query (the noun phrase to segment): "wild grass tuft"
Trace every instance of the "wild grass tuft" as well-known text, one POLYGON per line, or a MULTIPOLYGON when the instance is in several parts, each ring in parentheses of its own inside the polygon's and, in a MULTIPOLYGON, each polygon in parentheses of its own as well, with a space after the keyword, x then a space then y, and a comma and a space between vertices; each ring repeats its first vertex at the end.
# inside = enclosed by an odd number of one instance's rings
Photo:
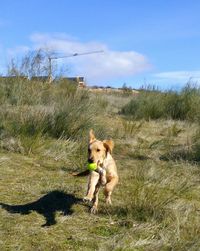
MULTIPOLYGON (((90 97, 88 92, 84 90, 79 90, 70 83, 59 81, 56 84, 40 83, 21 81, 17 82, 1 83, 0 88, 4 94, 0 97, 4 100, 0 112, 0 122, 1 134, 5 141, 6 141, 5 137, 8 136, 8 143, 10 138, 14 138, 18 139, 23 148, 25 153, 30 153, 35 146, 39 144, 38 140, 44 138, 67 139, 76 140, 86 136, 90 128, 101 128, 102 126, 96 118, 101 107, 105 107, 103 103, 97 99, 96 102, 90 97)), ((6 143, 1 147, 6 148, 6 143)))

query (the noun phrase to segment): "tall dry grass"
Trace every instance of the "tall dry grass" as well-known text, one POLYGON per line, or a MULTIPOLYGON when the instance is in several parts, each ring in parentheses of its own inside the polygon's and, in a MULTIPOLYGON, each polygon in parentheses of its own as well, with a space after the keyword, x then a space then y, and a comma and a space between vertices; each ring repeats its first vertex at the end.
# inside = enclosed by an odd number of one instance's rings
POLYGON ((102 125, 96 118, 102 106, 106 107, 100 100, 94 97, 91 98, 87 90, 78 89, 75 83, 59 80, 52 84, 47 83, 37 82, 15 78, 0 80, 0 102, 1 106, 0 111, 0 128, 1 148, 5 150, 24 153, 29 153, 34 152, 34 148, 40 147, 41 143, 45 138, 53 141, 61 139, 65 140, 78 141, 81 146, 83 140, 84 144, 87 150, 86 144, 87 142, 86 138, 90 128, 95 128, 98 132, 102 125))

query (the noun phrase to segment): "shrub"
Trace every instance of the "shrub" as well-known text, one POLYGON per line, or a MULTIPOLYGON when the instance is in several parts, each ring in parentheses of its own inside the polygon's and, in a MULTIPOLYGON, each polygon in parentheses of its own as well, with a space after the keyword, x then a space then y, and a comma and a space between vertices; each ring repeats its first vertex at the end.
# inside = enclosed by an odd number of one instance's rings
POLYGON ((135 118, 136 119, 143 119, 143 118, 147 120, 150 119, 157 119, 161 117, 163 109, 161 101, 163 94, 155 92, 142 92, 141 94, 134 98, 126 105, 122 108, 121 113, 125 115, 129 115, 135 118))
POLYGON ((81 92, 77 92, 77 94, 73 96, 69 97, 65 100, 63 100, 55 105, 53 114, 48 118, 48 126, 46 130, 46 133, 53 137, 60 138, 58 137, 76 138, 82 134, 87 131, 92 127, 95 126, 95 118, 94 114, 96 113, 96 108, 91 101, 87 95, 87 93, 81 92))
MULTIPOLYGON (((77 85, 68 81, 58 80, 54 83, 45 83, 15 78, 0 80, 0 98, 1 102, 0 115, 0 138, 3 134, 3 141, 10 143, 9 139, 16 139, 16 142, 20 142, 26 153, 31 152, 33 147, 40 144, 40 139, 47 138, 64 139, 81 140, 81 137, 88 134, 88 131, 91 127, 96 129, 101 128, 101 123, 96 118, 99 110, 102 105, 100 101, 94 97, 90 97, 89 92, 85 90, 81 90, 77 89, 77 85), (35 142, 33 146, 32 142, 35 142)), ((2 148, 6 150, 8 143, 2 144, 2 148)))
POLYGON ((167 119, 181 120, 200 121, 200 89, 196 87, 193 87, 190 85, 185 86, 180 93, 171 91, 163 93, 156 91, 142 91, 138 96, 133 99, 121 109, 121 114, 132 117, 136 119, 146 119, 144 120, 153 119, 158 119, 162 118, 167 119))

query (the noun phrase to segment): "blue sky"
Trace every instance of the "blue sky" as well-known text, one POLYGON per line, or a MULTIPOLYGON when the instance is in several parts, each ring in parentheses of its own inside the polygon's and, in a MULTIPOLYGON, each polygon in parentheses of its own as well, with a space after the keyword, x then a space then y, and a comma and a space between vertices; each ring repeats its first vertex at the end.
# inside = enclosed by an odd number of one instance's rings
POLYGON ((194 82, 200 84, 200 1, 196 0, 191 1, 179 0, 150 0, 126 0, 122 1, 118 0, 61 0, 57 1, 43 0, 1 0, 0 17, 0 73, 5 73, 6 66, 12 57, 18 58, 29 51, 40 47, 59 52, 64 55, 77 52, 79 53, 96 50, 104 50, 104 53, 70 58, 57 62, 58 66, 67 69, 68 76, 80 75, 85 76, 89 84, 120 87, 124 83, 135 88, 149 84, 157 86, 162 89, 183 87, 189 79, 194 82))

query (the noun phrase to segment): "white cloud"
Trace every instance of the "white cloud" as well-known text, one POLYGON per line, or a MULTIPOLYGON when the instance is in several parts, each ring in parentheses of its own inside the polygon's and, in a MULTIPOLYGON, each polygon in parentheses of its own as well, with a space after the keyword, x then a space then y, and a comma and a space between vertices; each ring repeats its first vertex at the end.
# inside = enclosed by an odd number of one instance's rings
POLYGON ((158 86, 160 89, 167 90, 171 89, 178 90, 182 89, 187 83, 193 84, 199 86, 200 86, 200 70, 192 71, 173 71, 163 72, 152 74, 150 75, 149 79, 152 84, 153 82, 153 85, 158 86))
POLYGON ((105 44, 93 41, 89 42, 81 42, 76 39, 65 34, 51 34, 34 33, 30 37, 34 49, 41 48, 45 48, 54 51, 58 52, 64 55, 67 55, 75 53, 82 53, 92 51, 103 50, 105 53, 91 54, 91 55, 68 58, 64 60, 60 60, 60 62, 71 65, 73 69, 73 74, 82 75, 86 77, 89 83, 101 83, 101 81, 106 81, 112 79, 116 79, 120 77, 128 77, 133 76, 138 73, 145 71, 151 68, 150 64, 148 61, 147 57, 141 54, 134 51, 114 51, 108 48, 105 44))
POLYGON ((23 55, 31 50, 30 49, 28 46, 15 46, 17 47, 7 49, 7 54, 9 58, 13 58, 19 55, 23 55))
POLYGON ((153 76, 161 80, 166 80, 176 82, 185 82, 192 80, 193 82, 196 81, 200 81, 200 70, 198 71, 179 71, 163 72, 155 74, 153 76))

